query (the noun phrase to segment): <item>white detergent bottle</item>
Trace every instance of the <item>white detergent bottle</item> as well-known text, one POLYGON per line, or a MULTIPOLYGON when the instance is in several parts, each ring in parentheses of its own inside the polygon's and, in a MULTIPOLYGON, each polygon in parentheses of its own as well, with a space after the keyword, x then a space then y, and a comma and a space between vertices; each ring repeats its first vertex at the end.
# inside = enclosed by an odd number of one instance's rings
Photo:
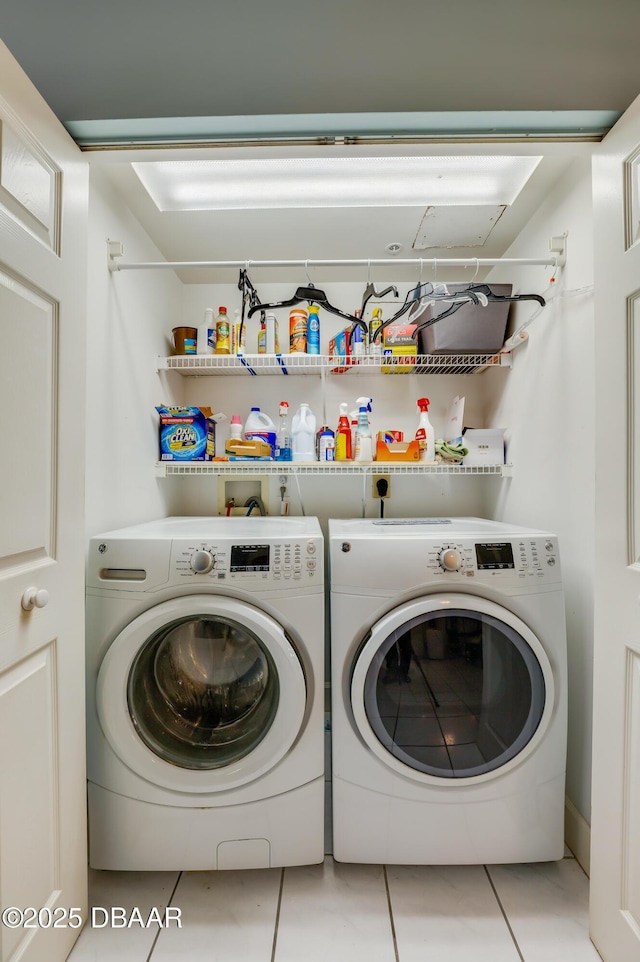
POLYGON ((317 461, 315 447, 316 419, 308 404, 303 402, 293 418, 291 432, 292 462, 308 462, 317 461))
POLYGON ((247 441, 256 438, 266 441, 271 446, 271 457, 275 457, 276 435, 276 427, 274 423, 267 414, 261 411, 259 407, 252 407, 244 427, 244 436, 247 441))
POLYGON ((428 410, 430 402, 428 398, 422 398, 417 401, 419 412, 419 423, 415 438, 419 441, 420 447, 420 462, 435 462, 435 438, 434 431, 428 416, 428 410))
POLYGON ((197 330, 197 355, 209 355, 215 353, 215 340, 216 330, 213 309, 207 308, 204 313, 204 318, 197 330))
POLYGON ((362 397, 357 400, 358 408, 358 419, 356 432, 354 461, 373 461, 373 445, 371 428, 369 422, 369 412, 371 404, 371 399, 362 397))

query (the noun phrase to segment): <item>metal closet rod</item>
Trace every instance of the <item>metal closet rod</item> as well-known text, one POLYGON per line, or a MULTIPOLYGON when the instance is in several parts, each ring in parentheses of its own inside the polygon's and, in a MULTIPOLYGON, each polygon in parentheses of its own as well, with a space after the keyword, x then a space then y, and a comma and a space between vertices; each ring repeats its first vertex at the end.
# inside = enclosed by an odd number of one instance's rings
POLYGON ((257 260, 154 262, 119 262, 118 255, 109 255, 109 270, 114 271, 154 269, 227 268, 249 269, 254 268, 290 268, 297 267, 305 269, 313 267, 377 267, 412 266, 416 268, 432 267, 436 269, 440 267, 491 267, 499 265, 516 266, 542 266, 559 267, 563 265, 563 258, 558 256, 539 258, 412 258, 292 260, 257 260))

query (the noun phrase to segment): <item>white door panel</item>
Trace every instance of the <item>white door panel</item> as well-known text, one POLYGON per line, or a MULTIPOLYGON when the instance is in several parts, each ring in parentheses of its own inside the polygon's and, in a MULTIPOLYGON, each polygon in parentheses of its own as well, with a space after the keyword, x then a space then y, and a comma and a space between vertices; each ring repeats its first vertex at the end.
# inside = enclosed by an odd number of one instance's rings
POLYGON ((640 478, 640 272, 638 161, 640 154, 640 102, 638 98, 609 134, 594 156, 595 348, 596 421, 594 442, 596 450, 596 590, 595 605, 593 787, 591 850, 591 920, 593 940, 606 962, 635 962, 640 956, 640 769, 640 567, 639 560, 640 478))
MULTIPOLYGON (((86 298, 87 162, 4 47, 0 45, 0 431, 0 789, 0 907, 78 908, 86 918, 86 817, 85 812, 83 518, 84 488, 84 393, 86 298), (27 589, 34 589, 37 603, 27 611, 22 602, 27 589)), ((0 962, 19 958, 23 962, 63 962, 78 932, 72 928, 1 928, 0 962)))

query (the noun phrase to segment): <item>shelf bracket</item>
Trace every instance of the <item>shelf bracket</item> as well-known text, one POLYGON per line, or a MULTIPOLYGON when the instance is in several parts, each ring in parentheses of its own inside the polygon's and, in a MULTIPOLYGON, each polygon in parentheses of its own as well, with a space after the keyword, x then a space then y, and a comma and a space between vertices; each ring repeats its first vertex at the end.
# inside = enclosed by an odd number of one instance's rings
POLYGON ((117 259, 122 257, 124 254, 124 248, 122 242, 111 240, 107 237, 108 265, 109 272, 119 271, 120 267, 117 259))

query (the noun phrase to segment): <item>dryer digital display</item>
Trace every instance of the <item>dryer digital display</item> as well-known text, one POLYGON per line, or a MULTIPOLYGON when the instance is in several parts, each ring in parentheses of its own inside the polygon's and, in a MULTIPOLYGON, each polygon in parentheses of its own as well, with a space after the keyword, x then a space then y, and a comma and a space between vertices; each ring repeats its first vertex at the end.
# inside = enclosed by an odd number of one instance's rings
POLYGON ((497 569, 514 569, 514 562, 512 544, 508 542, 504 543, 476 543, 475 547, 478 570, 497 569))
POLYGON ((243 544, 243 545, 231 545, 231 557, 230 572, 268 572, 270 564, 270 545, 266 544, 258 545, 243 544))

